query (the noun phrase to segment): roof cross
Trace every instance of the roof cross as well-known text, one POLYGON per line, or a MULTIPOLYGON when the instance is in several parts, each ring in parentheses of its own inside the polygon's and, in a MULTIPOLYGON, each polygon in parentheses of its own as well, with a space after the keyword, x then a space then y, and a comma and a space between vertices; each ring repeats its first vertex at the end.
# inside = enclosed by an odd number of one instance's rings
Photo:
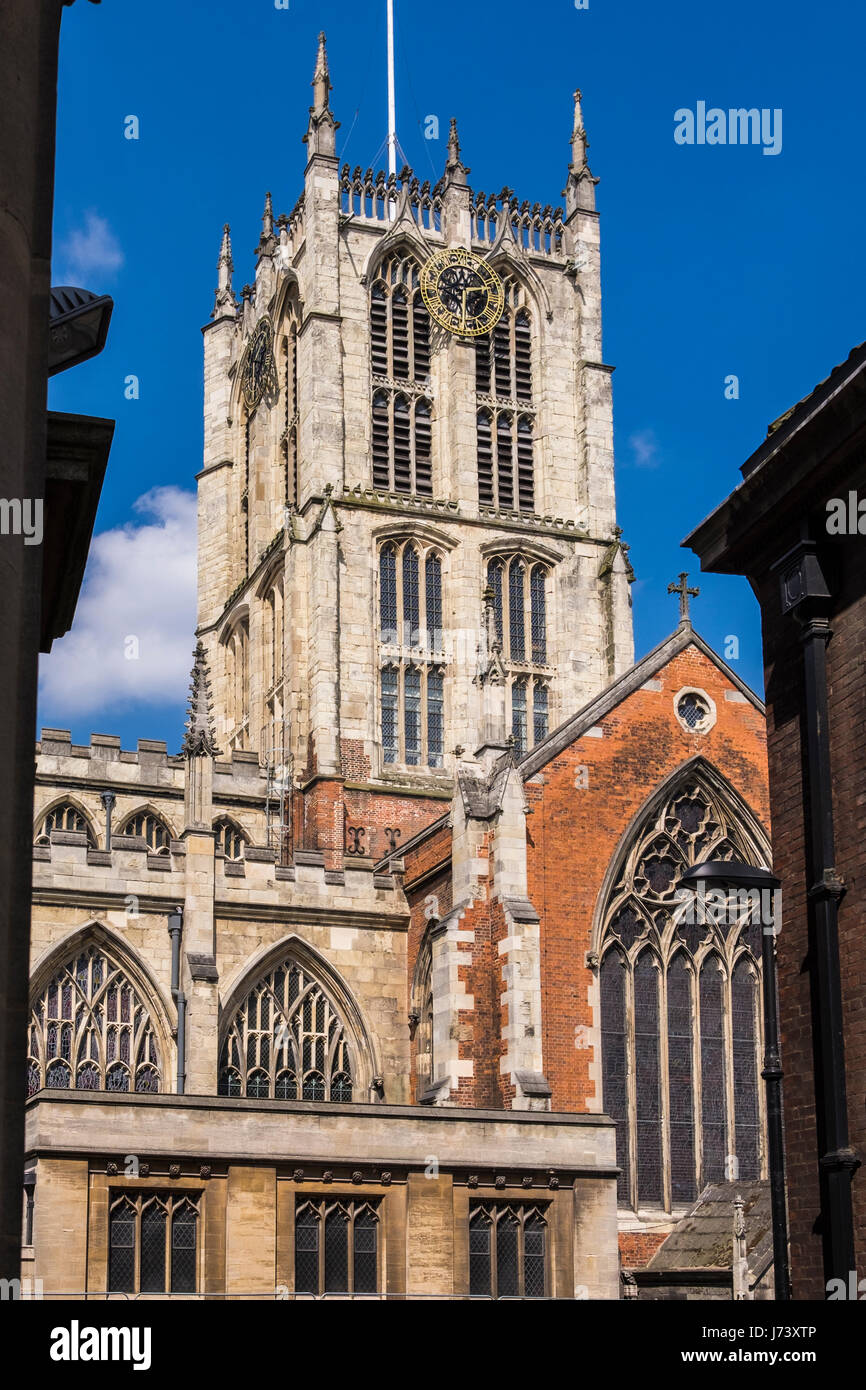
POLYGON ((692 588, 688 587, 688 572, 681 572, 679 576, 679 583, 670 583, 667 590, 668 594, 678 594, 680 605, 680 624, 690 624, 689 597, 699 597, 701 588, 696 587, 692 588))

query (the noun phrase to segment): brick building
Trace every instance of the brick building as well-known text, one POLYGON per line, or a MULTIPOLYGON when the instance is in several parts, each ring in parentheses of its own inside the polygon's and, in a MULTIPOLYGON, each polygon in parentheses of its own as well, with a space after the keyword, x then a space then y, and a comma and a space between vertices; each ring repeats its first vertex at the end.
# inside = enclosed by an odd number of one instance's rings
POLYGON ((751 1179, 765 1171, 758 1069, 760 964, 747 934, 688 927, 675 915, 677 873, 708 849, 765 863, 769 856, 761 704, 683 620, 673 637, 634 666, 628 555, 616 526, 610 369, 601 358, 599 227, 578 93, 564 210, 472 193, 453 124, 444 176, 436 186, 338 167, 324 41, 313 80, 304 193, 290 215, 275 218, 268 194, 254 280, 236 300, 229 229, 222 236, 215 307, 205 334, 205 460, 199 483, 199 628, 187 736, 180 755, 146 739, 131 753, 104 734, 79 747, 61 730, 43 730, 37 763, 25 1262, 48 1293, 119 1292, 178 1296, 619 1297, 619 1228, 632 1264, 649 1255, 702 1186, 737 1162, 751 1179))
POLYGON ((783 881, 783 927, 777 940, 793 1293, 796 1298, 822 1298, 835 1278, 848 1290, 851 1271, 866 1274, 866 1188, 858 1169, 866 1140, 866 940, 862 890, 866 873, 864 826, 866 694, 863 677, 866 654, 866 455, 866 347, 860 346, 803 400, 770 426, 767 438, 741 468, 742 483, 684 542, 700 556, 703 569, 747 575, 761 605, 767 697, 769 770, 776 872, 783 881))

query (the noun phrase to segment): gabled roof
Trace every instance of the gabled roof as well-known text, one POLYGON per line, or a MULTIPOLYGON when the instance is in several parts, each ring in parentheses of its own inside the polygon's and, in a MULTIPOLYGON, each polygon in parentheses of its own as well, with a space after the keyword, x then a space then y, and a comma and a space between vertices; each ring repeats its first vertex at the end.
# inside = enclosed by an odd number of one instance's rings
MULTIPOLYGON (((629 696, 650 680, 681 652, 692 646, 702 653, 761 714, 765 714, 765 705, 758 696, 705 641, 689 622, 683 622, 673 633, 580 710, 561 724, 517 763, 517 769, 524 781, 538 772, 551 760, 603 719, 629 696)), ((497 809, 495 793, 491 796, 490 783, 477 784, 478 779, 458 777, 465 810, 475 818, 488 819, 497 809)), ((400 857, 443 826, 451 813, 447 813, 417 833, 398 850, 384 857, 382 864, 400 857)), ((506 757, 495 766, 493 779, 500 798, 504 785, 503 771, 506 775, 510 761, 506 757)))
POLYGON ((574 715, 561 724, 522 758, 518 766, 525 780, 541 770, 548 762, 603 719, 624 700, 661 670, 677 655, 690 646, 694 646, 725 675, 738 690, 763 714, 766 707, 755 693, 700 636, 689 622, 684 622, 672 634, 574 715))

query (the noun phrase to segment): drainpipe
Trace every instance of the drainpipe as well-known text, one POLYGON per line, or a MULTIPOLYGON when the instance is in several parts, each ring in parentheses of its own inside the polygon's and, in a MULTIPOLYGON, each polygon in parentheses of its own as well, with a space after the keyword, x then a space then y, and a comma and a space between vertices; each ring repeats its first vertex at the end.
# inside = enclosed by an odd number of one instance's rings
POLYGON ((171 993, 176 1005, 177 1015, 177 1074, 176 1093, 183 1096, 185 1089, 185 1043, 186 999, 180 988, 180 953, 183 919, 182 909, 178 907, 169 917, 168 931, 171 939, 171 993))
POLYGON ((814 540, 804 539, 776 565, 781 572, 783 611, 792 611, 801 628, 807 744, 806 749, 809 827, 809 900, 812 906, 813 1013, 817 1058, 815 1080, 825 1280, 840 1278, 847 1282, 855 1263, 851 1180, 860 1162, 849 1141, 841 982, 838 934, 838 905, 846 889, 836 872, 828 716, 826 654, 832 631, 827 614, 832 597, 821 567, 814 540))
POLYGON ((106 851, 111 851, 112 825, 112 811, 116 798, 114 792, 106 791, 101 794, 101 799, 105 809, 105 847, 106 851))

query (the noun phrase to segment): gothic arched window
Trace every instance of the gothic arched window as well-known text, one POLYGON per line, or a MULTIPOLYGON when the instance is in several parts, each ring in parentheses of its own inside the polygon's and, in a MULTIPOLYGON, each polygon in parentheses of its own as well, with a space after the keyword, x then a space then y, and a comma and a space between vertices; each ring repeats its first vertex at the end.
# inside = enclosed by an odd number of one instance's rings
POLYGON ((442 559, 438 551, 411 539, 384 543, 379 554, 379 625, 381 714, 383 757, 386 764, 442 767, 444 748, 444 700, 442 559))
POLYGON ((506 307, 502 318, 489 335, 476 340, 477 456, 479 504, 494 510, 535 512, 534 457, 535 412, 532 385, 532 327, 524 290, 511 276, 504 277, 506 307))
POLYGON ((170 851, 171 834, 167 826, 155 813, 149 811, 135 812, 126 820, 118 833, 124 836, 132 836, 145 839, 149 852, 166 856, 170 851))
POLYGON ((510 558, 497 556, 488 561, 487 583, 493 594, 493 609, 497 635, 502 647, 502 658, 507 672, 512 732, 517 753, 521 755, 548 735, 549 727, 549 695, 548 676, 539 674, 537 668, 547 666, 547 571, 545 567, 519 555, 510 558))
POLYGON ((370 303, 371 356, 373 384, 372 415, 373 484, 383 491, 432 496, 432 448, 431 403, 429 393, 430 359, 430 320, 421 294, 419 265, 411 254, 393 254, 379 267, 371 290, 370 303))
POLYGON ((54 807, 45 815, 34 843, 41 844, 50 844, 50 835, 52 831, 63 831, 86 834, 89 847, 96 848, 95 834, 87 817, 72 804, 67 802, 54 807))
POLYGON ((161 1064, 155 1028, 145 1003, 125 972, 99 945, 84 948, 56 972, 33 1006, 29 1031, 28 1096, 43 1088, 116 1091, 154 1094, 160 1091, 161 1064))
POLYGON ((705 1184, 728 1179, 754 1180, 764 1172, 759 1072, 762 903, 733 896, 711 911, 677 888, 683 872, 698 861, 736 859, 755 864, 762 862, 763 848, 727 795, 693 769, 660 806, 643 817, 624 851, 605 905, 600 950, 600 992, 603 1107, 616 1123, 620 1200, 635 1208, 660 1205, 665 1211, 694 1200, 705 1184))
POLYGON ((221 1053, 219 1084, 220 1095, 296 1100, 351 1101, 353 1097, 353 1063, 346 1026, 323 987, 298 963, 289 959, 278 965, 257 983, 234 1013, 221 1053))
POLYGON ((227 817, 223 817, 214 824, 216 853, 223 855, 225 859, 236 861, 243 859, 245 847, 249 840, 233 821, 227 817))

